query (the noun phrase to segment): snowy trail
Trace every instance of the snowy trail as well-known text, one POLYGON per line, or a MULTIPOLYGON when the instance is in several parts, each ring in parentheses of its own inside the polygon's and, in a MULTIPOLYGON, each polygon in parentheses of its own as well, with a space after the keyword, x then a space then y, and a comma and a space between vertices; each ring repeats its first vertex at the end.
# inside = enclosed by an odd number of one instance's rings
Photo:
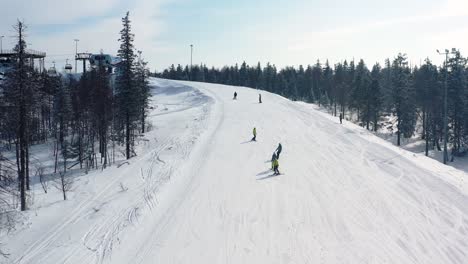
POLYGON ((154 103, 156 107, 150 116, 156 128, 145 136, 148 141, 141 144, 138 157, 119 168, 113 167, 85 178, 94 189, 83 188, 83 199, 76 199, 79 203, 64 205, 62 218, 48 220, 45 211, 28 232, 21 232, 7 245, 17 249, 15 263, 465 263, 468 258, 468 190, 466 174, 432 160, 397 148, 348 122, 340 126, 338 120, 306 104, 289 101, 279 96, 262 92, 263 104, 258 103, 258 90, 201 83, 153 80, 154 84, 162 87, 155 92, 154 103), (281 175, 272 177, 269 160, 279 141, 284 147, 279 160, 281 175), (257 142, 250 142, 254 125, 258 131, 257 142), (27 246, 26 255, 20 255, 23 244, 27 246), (129 189, 123 192, 119 186, 121 182, 129 189), (231 100, 235 90, 239 100, 231 100))
MULTIPOLYGON (((129 227, 138 226, 139 219, 157 206, 157 191, 168 182, 176 169, 189 156, 194 145, 205 129, 212 99, 189 87, 181 86, 177 89, 173 86, 167 87, 163 80, 152 83, 160 87, 153 92, 159 97, 152 102, 154 109, 150 114, 149 120, 154 126, 137 145, 138 156, 128 161, 121 161, 119 166, 114 166, 102 171, 95 171, 78 179, 77 189, 73 192, 70 200, 65 202, 54 202, 45 205, 31 221, 32 225, 27 229, 12 235, 7 244, 13 256, 8 262, 19 263, 101 263, 110 262, 114 248, 121 243, 120 237, 129 231, 129 227), (23 245, 25 254, 21 254, 23 245), (170 104, 170 110, 165 106, 170 104)), ((50 193, 47 197, 54 198, 50 193)))
POLYGON ((452 184, 465 174, 441 167, 433 161, 428 161, 434 168, 423 169, 417 162, 424 157, 414 157, 376 139, 363 130, 350 125, 340 126, 337 121, 309 107, 283 99, 279 96, 263 93, 263 104, 257 104, 257 90, 198 83, 192 83, 194 87, 215 98, 216 103, 222 105, 223 112, 218 114, 223 119, 209 143, 209 150, 202 160, 198 160, 190 183, 184 190, 184 196, 169 211, 163 222, 155 221, 144 248, 137 247, 129 259, 126 252, 119 252, 117 259, 125 263, 132 259, 139 263, 439 263, 466 263, 468 251, 468 199, 465 185, 459 186, 452 184), (268 160, 279 141, 284 148, 280 161, 280 169, 285 175, 270 177, 268 160), (249 142, 254 125, 258 132, 258 142, 249 142), (231 100, 234 89, 240 94, 237 101, 231 100), (452 178, 452 182, 440 178, 452 178))

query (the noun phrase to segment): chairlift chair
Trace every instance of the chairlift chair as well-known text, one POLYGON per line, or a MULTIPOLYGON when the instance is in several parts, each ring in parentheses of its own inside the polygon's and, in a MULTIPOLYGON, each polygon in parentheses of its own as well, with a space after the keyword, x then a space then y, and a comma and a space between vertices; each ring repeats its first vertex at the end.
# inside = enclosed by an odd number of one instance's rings
POLYGON ((54 67, 50 67, 47 72, 49 75, 56 75, 57 73, 56 68, 54 67))

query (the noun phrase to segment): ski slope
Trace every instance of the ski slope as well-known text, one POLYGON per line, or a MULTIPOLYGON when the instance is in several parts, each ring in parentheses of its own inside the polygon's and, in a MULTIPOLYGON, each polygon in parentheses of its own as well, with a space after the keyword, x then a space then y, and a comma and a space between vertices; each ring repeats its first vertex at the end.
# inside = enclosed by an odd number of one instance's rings
POLYGON ((203 83, 179 82, 154 79, 154 109, 150 116, 155 128, 146 135, 147 142, 139 145, 138 156, 126 164, 82 177, 88 188, 80 187, 71 201, 49 204, 38 211, 27 228, 11 236, 11 240, 6 243, 15 263, 468 263, 468 188, 465 173, 420 155, 399 149, 359 127, 349 123, 339 124, 338 119, 317 110, 314 106, 287 100, 277 95, 261 92, 263 104, 258 103, 258 90, 203 83), (284 147, 279 160, 281 175, 273 177, 269 160, 279 141, 284 147), (257 127, 257 142, 250 141, 253 127, 257 127), (231 100, 235 90, 239 99, 231 100), (121 181, 128 190, 121 190, 121 181))

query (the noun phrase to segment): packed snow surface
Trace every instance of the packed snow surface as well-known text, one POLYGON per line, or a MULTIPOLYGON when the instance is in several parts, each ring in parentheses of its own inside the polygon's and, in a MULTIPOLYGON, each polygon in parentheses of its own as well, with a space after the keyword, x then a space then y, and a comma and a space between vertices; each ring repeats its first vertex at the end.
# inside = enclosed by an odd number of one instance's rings
POLYGON ((359 127, 346 122, 340 126, 338 119, 321 112, 311 105, 290 101, 280 96, 253 89, 201 83, 179 82, 153 79, 153 108, 149 118, 154 126, 139 143, 136 157, 104 170, 77 177, 76 187, 69 201, 63 202, 58 192, 55 196, 41 194, 40 186, 36 186, 36 207, 29 212, 28 223, 7 237, 4 249, 12 253, 8 261, 15 263, 402 263, 468 263, 468 192, 466 173, 420 155, 399 149, 359 127), (281 175, 275 177, 270 169, 271 157, 279 142, 284 146, 279 161, 281 175), (257 142, 250 141, 254 126, 257 130, 257 142), (258 93, 262 94, 262 104, 258 103, 258 93), (237 100, 232 99, 235 90, 238 94, 237 100))

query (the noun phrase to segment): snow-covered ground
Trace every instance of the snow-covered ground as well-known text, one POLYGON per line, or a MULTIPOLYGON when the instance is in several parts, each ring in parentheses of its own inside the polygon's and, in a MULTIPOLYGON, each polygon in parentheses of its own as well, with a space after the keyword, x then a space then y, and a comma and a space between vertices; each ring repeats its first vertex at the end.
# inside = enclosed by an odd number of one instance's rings
POLYGON ((77 177, 76 187, 69 201, 63 202, 59 193, 40 200, 40 186, 35 187, 35 207, 28 213, 25 225, 3 238, 4 249, 11 254, 9 262, 18 263, 468 263, 468 197, 467 174, 426 157, 403 150, 351 123, 340 124, 336 118, 319 111, 311 105, 289 101, 279 96, 262 92, 263 104, 258 103, 258 90, 202 83, 179 82, 154 79, 154 109, 150 117, 153 128, 139 145, 137 157, 124 164, 77 177), (271 155, 280 141, 283 146, 279 169, 283 174, 275 177, 269 169, 271 155), (253 127, 257 127, 257 142, 250 142, 253 127), (239 100, 231 100, 235 90, 239 100))
MULTIPOLYGON (((415 132, 412 137, 406 138, 402 136, 400 140, 400 147, 404 149, 418 154, 425 153, 425 140, 421 138, 423 131, 422 115, 419 115, 416 122, 415 132)), ((380 117, 378 131, 373 133, 376 135, 397 146, 397 117, 391 113, 380 117)), ((468 172, 468 156, 452 156, 450 143, 448 147, 449 159, 448 165, 452 166, 463 171, 468 172)), ((430 145, 428 152, 428 157, 441 162, 443 161, 443 150, 438 151, 436 147, 432 148, 430 145)), ((362 126, 366 125, 359 121, 356 112, 347 111, 345 115, 346 120, 362 126)), ((334 113, 330 107, 319 106, 315 105, 314 109, 331 114, 334 113)), ((443 142, 439 142, 442 149, 443 147, 443 142)), ((371 125, 370 129, 372 129, 371 125)))

